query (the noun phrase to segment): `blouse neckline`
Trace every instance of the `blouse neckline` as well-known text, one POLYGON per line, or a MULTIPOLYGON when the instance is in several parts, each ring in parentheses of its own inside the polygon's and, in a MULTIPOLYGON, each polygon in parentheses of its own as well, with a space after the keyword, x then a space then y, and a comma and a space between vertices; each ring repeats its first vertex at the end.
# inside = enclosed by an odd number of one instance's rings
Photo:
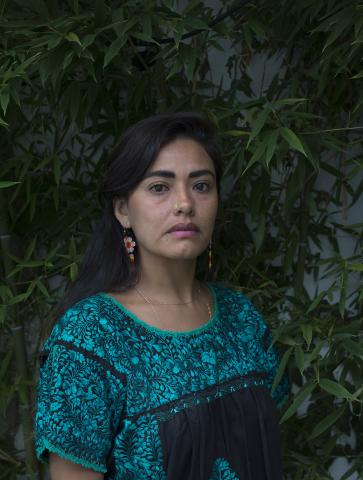
POLYGON ((98 294, 109 300, 127 316, 137 323, 153 333, 160 335, 166 335, 168 336, 179 337, 197 335, 205 331, 210 329, 216 322, 219 316, 218 305, 215 290, 209 282, 205 282, 210 291, 212 296, 213 308, 212 306, 213 313, 211 318, 208 322, 201 326, 191 330, 181 331, 177 331, 161 329, 151 325, 142 320, 135 314, 131 310, 127 309, 124 305, 109 294, 105 292, 101 292, 98 294))

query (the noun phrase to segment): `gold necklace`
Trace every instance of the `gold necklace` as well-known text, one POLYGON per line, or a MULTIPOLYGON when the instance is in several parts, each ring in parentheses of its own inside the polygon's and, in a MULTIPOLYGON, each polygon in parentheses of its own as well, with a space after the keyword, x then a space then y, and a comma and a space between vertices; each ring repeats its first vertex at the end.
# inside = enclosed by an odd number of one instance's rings
MULTIPOLYGON (((134 286, 135 290, 143 297, 145 301, 154 305, 175 305, 173 306, 180 305, 185 305, 193 303, 194 300, 193 299, 190 301, 178 303, 168 303, 157 301, 152 301, 150 297, 141 292, 136 286, 134 286)), ((197 293, 200 294, 200 286, 198 286, 198 288, 197 293)))
MULTIPOLYGON (((193 301, 194 300, 183 303, 174 303, 152 302, 150 298, 151 297, 146 296, 142 291, 135 286, 134 287, 135 289, 138 294, 144 299, 146 303, 150 304, 151 307, 154 313, 157 322, 159 322, 159 320, 158 316, 154 307, 154 305, 184 305, 189 304, 193 302, 193 301)), ((206 303, 205 301, 206 308, 207 306, 209 320, 211 320, 212 316, 212 310, 210 306, 209 301, 207 301, 206 303)), ((201 294, 201 291, 199 283, 198 286, 198 294, 201 294)))

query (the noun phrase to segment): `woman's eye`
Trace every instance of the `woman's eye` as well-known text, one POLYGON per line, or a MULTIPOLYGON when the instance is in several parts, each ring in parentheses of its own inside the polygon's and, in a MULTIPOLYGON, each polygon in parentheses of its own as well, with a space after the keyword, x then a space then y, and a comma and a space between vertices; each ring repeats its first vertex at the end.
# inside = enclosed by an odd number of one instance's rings
POLYGON ((150 187, 150 190, 156 193, 162 193, 168 189, 168 187, 166 185, 162 184, 155 184, 150 187))
POLYGON ((195 187, 196 189, 201 192, 205 192, 209 191, 210 187, 210 185, 208 183, 204 182, 200 182, 195 185, 195 187))

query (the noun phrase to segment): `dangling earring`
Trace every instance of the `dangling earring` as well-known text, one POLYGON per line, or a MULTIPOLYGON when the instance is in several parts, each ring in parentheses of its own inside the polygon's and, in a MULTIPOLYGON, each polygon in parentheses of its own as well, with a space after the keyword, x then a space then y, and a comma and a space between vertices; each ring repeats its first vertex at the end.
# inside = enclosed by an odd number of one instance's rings
POLYGON ((130 262, 134 263, 135 259, 134 252, 133 254, 136 245, 136 241, 129 235, 128 235, 125 226, 124 228, 124 239, 123 237, 125 247, 127 252, 129 256, 130 262))
POLYGON ((208 252, 208 265, 210 271, 212 267, 212 240, 209 241, 208 252))

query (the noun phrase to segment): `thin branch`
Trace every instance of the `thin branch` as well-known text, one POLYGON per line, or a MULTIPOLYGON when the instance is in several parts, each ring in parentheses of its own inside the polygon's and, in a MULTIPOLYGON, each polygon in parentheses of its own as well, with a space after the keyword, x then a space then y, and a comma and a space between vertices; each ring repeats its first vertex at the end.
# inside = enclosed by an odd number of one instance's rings
MULTIPOLYGON (((236 6, 231 8, 224 13, 219 15, 214 19, 208 23, 208 27, 211 28, 221 22, 226 18, 232 16, 234 13, 243 8, 246 4, 250 3, 250 0, 246 0, 243 2, 238 1, 236 6)), ((209 29, 196 29, 182 35, 180 40, 184 40, 188 38, 192 37, 208 30, 209 29)), ((168 38, 156 38, 154 39, 157 43, 162 44, 167 44, 175 42, 174 38, 166 37, 168 38)), ((138 46, 142 46, 147 47, 155 44, 151 42, 146 42, 138 41, 134 43, 138 46)))
POLYGON ((316 134, 333 132, 342 131, 361 130, 363 130, 363 126, 358 126, 356 127, 347 127, 330 129, 324 130, 320 130, 304 132, 299 132, 300 135, 309 135, 316 134))
POLYGON ((144 60, 137 50, 135 46, 135 45, 130 37, 129 36, 128 40, 136 56, 140 62, 143 66, 146 71, 149 71, 149 67, 144 60))

